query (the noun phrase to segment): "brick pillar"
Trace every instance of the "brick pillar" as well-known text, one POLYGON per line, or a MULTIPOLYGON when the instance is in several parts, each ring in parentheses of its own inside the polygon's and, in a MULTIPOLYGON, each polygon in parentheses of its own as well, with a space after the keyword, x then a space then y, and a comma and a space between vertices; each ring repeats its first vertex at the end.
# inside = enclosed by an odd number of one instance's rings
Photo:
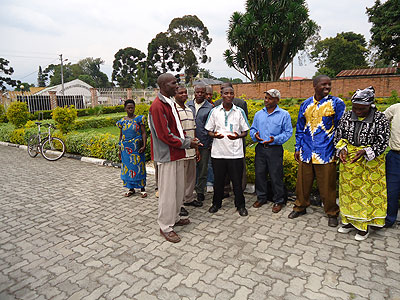
POLYGON ((91 94, 91 104, 92 108, 98 105, 98 101, 97 90, 94 88, 90 88, 91 94))
POLYGON ((127 99, 132 99, 132 89, 131 88, 127 88, 127 99))
POLYGON ((50 104, 51 110, 53 110, 58 106, 57 103, 56 91, 49 91, 50 100, 50 104))

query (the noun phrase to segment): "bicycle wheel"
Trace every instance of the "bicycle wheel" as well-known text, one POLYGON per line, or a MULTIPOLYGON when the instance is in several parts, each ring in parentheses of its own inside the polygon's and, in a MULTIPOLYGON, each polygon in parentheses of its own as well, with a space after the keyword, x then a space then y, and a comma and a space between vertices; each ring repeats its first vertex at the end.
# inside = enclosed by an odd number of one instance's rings
POLYGON ((39 148, 39 137, 38 135, 34 135, 32 136, 31 136, 28 142, 27 149, 29 155, 33 158, 37 156, 40 151, 39 148))
POLYGON ((64 155, 65 151, 65 146, 64 142, 60 139, 55 137, 52 137, 47 139, 42 143, 41 148, 41 152, 44 158, 50 161, 55 161, 59 159, 64 155))

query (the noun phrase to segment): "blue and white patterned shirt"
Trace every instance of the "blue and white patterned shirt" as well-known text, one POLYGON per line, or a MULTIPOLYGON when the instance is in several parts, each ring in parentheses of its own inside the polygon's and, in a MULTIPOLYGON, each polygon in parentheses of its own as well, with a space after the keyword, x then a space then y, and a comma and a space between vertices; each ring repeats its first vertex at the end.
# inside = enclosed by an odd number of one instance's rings
POLYGON ((298 116, 296 131, 296 140, 295 151, 300 151, 300 157, 303 162, 317 164, 326 164, 335 161, 335 149, 333 141, 335 130, 345 110, 345 104, 340 98, 329 95, 319 101, 318 101, 311 97, 307 99, 301 104, 298 116))

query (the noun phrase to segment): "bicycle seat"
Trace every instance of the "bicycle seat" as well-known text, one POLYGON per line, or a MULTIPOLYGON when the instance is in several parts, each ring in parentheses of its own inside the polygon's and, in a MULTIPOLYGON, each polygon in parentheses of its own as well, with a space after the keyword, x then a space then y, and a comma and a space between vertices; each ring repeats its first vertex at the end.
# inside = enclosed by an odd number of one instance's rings
POLYGON ((35 122, 36 125, 41 125, 43 123, 39 122, 35 122))

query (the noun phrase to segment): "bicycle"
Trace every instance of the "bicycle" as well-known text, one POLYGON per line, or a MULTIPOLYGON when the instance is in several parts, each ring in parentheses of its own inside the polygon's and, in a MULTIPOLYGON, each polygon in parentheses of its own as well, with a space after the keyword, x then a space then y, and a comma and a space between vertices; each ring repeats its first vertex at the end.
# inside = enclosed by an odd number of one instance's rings
POLYGON ((43 124, 40 122, 34 122, 38 127, 38 134, 31 136, 28 142, 28 146, 27 147, 28 153, 32 158, 36 157, 40 153, 46 159, 50 161, 55 161, 61 158, 65 153, 65 146, 64 142, 60 139, 51 135, 51 128, 55 129, 55 126, 51 124, 43 124), (40 131, 41 125, 49 128, 47 133, 43 133, 40 131))

